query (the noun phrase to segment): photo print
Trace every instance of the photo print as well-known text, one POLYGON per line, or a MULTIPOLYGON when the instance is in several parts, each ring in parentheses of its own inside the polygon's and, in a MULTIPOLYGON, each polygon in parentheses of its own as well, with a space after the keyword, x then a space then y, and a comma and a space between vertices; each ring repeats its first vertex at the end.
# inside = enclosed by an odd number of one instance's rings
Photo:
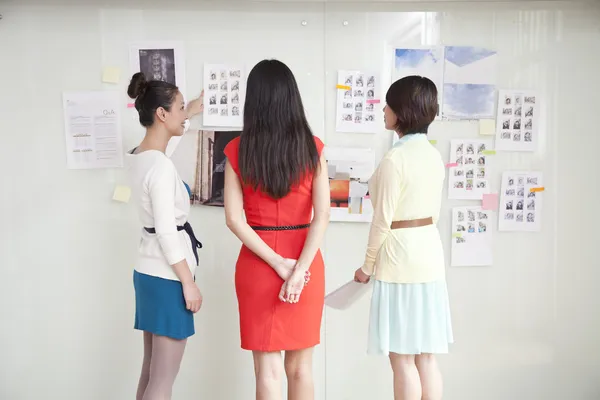
POLYGON ((503 214, 499 217, 498 224, 498 229, 502 231, 516 231, 535 232, 540 230, 541 224, 541 192, 532 191, 532 189, 541 186, 542 182, 542 176, 541 172, 533 171, 505 171, 502 176, 500 204, 503 205, 503 214))
POLYGON ((538 126, 537 117, 539 113, 535 108, 539 106, 535 103, 536 96, 530 91, 499 90, 499 99, 511 99, 510 105, 503 101, 498 102, 497 110, 498 118, 496 128, 496 149, 500 151, 535 151, 537 146, 538 126))
POLYGON ((451 266, 483 266, 492 264, 492 230, 490 224, 491 222, 492 210, 485 210, 480 206, 461 206, 452 209, 452 225, 453 229, 452 234, 453 238, 451 252, 451 266))
POLYGON ((374 133, 383 128, 383 119, 378 117, 376 112, 381 110, 381 98, 377 75, 363 71, 352 71, 338 70, 337 93, 336 122, 336 132, 351 133, 374 133), (370 114, 362 114, 366 112, 370 114))
POLYGON ((204 84, 205 98, 209 98, 209 105, 219 104, 219 111, 215 113, 209 109, 205 108, 203 125, 211 127, 241 128, 243 121, 243 101, 245 94, 245 70, 239 66, 219 64, 204 64, 204 84))
POLYGON ((486 170, 489 168, 488 161, 491 157, 487 155, 487 150, 492 150, 492 141, 488 139, 475 139, 471 140, 463 139, 451 140, 450 157, 451 160, 456 160, 457 167, 450 167, 449 172, 449 199, 482 199, 484 193, 489 193, 489 184, 487 180, 489 175, 486 170))

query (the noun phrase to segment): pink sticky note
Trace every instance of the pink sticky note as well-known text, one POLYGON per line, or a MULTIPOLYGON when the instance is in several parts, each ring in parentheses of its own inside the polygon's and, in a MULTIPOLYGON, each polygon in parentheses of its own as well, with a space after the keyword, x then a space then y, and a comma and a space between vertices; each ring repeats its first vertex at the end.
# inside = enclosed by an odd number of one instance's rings
POLYGON ((498 206, 498 194, 496 193, 491 193, 489 194, 483 194, 482 203, 482 208, 485 210, 497 210, 498 206))
POLYGON ((446 166, 448 168, 456 167, 459 165, 455 162, 453 163, 447 163, 446 166))
POLYGON ((378 99, 370 99, 372 100, 367 100, 366 103, 369 104, 379 104, 380 102, 380 100, 378 99))
POLYGON ((128 103, 127 106, 127 108, 134 108, 135 106, 135 104, 133 103, 128 103))

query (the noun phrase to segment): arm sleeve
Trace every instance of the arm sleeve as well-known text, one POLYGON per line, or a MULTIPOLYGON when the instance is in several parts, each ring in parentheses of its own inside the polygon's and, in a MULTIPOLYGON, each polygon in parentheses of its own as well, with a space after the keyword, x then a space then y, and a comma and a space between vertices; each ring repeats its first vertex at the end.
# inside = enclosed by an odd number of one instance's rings
POLYGON ((389 159, 384 159, 380 165, 377 172, 377 182, 374 195, 377 204, 373 204, 374 212, 373 219, 371 224, 365 260, 362 270, 369 275, 373 275, 377 255, 387 236, 390 232, 400 193, 400 182, 401 176, 397 166, 389 159))
POLYGON ((177 176, 175 168, 171 161, 165 158, 159 162, 153 169, 149 176, 148 185, 148 189, 151 202, 154 220, 156 235, 164 255, 169 264, 173 265, 185 259, 185 252, 177 230, 177 222, 175 216, 175 197, 177 181, 177 176))

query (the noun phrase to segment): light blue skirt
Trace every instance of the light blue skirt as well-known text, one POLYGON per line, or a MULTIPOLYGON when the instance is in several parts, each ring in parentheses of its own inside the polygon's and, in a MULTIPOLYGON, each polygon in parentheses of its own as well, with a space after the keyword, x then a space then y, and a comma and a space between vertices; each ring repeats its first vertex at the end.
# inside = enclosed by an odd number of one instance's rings
POLYGON ((391 352, 398 354, 412 355, 424 353, 439 354, 448 353, 448 345, 453 343, 453 337, 448 294, 445 280, 427 283, 415 283, 405 284, 384 282, 375 280, 371 303, 368 354, 387 355, 391 352))

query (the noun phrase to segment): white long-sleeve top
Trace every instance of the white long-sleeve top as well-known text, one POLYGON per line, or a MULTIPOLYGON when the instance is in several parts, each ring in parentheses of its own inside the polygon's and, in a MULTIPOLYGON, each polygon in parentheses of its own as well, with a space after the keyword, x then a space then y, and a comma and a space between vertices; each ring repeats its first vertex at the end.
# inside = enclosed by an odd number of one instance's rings
POLYGON ((190 209, 190 202, 188 192, 173 163, 164 153, 156 150, 150 150, 135 154, 127 153, 126 158, 133 201, 137 209, 141 225, 141 238, 139 246, 138 258, 134 269, 141 273, 171 280, 179 280, 171 266, 185 259, 193 276, 195 272, 196 263, 192 248, 191 240, 186 232, 177 230, 177 226, 182 226, 187 221, 190 209), (148 233, 144 228, 153 228, 157 230, 155 234, 148 233))

